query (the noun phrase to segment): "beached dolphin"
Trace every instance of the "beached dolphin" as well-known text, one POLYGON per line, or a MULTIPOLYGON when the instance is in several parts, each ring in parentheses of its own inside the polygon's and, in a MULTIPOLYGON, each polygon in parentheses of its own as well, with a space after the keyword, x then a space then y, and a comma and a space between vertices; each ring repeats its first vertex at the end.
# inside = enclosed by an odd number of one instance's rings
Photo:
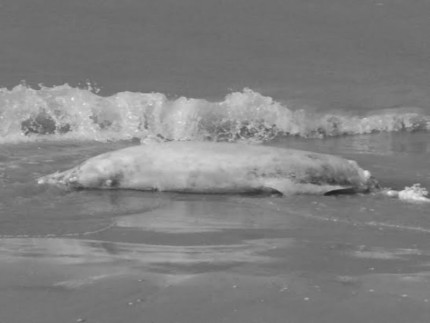
POLYGON ((368 171, 361 169, 356 162, 331 155, 291 149, 276 148, 270 146, 204 142, 169 142, 146 145, 140 145, 105 153, 91 158, 74 168, 42 177, 38 179, 38 184, 50 184, 75 189, 126 189, 168 191, 190 193, 279 193, 286 195, 301 193, 318 194, 329 194, 367 192, 373 190, 378 184, 368 171))

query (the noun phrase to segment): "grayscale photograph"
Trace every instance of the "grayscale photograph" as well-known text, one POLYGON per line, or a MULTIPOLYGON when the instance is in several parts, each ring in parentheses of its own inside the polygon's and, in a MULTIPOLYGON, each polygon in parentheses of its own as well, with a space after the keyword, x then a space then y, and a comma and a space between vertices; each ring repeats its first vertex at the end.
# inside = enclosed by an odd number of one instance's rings
POLYGON ((430 323, 430 63, 430 0, 0 0, 0 323, 430 323))

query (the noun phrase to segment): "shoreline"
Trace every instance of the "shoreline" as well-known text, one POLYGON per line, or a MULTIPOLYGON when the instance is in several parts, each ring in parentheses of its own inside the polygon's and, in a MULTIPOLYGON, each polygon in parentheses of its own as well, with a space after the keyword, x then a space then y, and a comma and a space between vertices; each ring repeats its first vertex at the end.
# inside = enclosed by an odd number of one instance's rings
POLYGON ((232 198, 228 203, 219 198, 198 200, 194 197, 151 211, 113 218, 116 224, 106 231, 79 238, 19 238, 1 239, 0 320, 9 323, 28 322, 39 323, 74 322, 181 322, 185 323, 216 322, 315 322, 367 322, 374 321, 392 323, 408 321, 424 322, 430 314, 430 271, 426 271, 430 257, 428 246, 428 234, 368 226, 360 227, 345 221, 324 221, 292 212, 287 213, 269 209, 261 213, 254 203, 273 203, 274 199, 262 199, 258 202, 252 199, 232 198))

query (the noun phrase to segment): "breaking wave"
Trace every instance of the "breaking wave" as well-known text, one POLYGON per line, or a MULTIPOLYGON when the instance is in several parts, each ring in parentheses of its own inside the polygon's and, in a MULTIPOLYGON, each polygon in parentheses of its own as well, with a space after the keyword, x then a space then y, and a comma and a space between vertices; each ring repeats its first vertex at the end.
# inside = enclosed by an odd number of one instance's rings
POLYGON ((26 141, 66 139, 108 141, 128 140, 136 138, 142 140, 157 138, 164 140, 195 140, 238 141, 243 140, 266 141, 278 136, 295 136, 309 138, 320 138, 332 136, 367 134, 377 132, 388 132, 430 130, 430 115, 417 108, 400 108, 375 111, 366 115, 355 115, 344 112, 310 112, 303 109, 293 110, 272 98, 246 88, 242 91, 229 93, 222 101, 212 102, 202 99, 180 97, 172 99, 161 93, 120 92, 108 97, 99 96, 96 91, 90 87, 86 89, 72 87, 66 84, 61 86, 32 88, 22 84, 10 89, 0 89, 0 143, 9 143, 26 141))

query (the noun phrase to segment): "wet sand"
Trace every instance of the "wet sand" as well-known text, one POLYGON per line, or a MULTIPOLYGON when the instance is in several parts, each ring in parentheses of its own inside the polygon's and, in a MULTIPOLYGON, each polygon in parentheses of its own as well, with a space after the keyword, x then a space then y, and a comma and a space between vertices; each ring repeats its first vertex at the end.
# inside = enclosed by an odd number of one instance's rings
MULTIPOLYGON (((42 323, 67 322, 184 322, 331 322, 427 322, 430 315, 430 247, 428 233, 321 218, 278 208, 278 198, 265 197, 261 198, 213 196, 179 196, 164 206, 144 212, 114 217, 109 225, 103 222, 98 232, 64 236, 2 239, 0 246, 0 321, 9 323, 22 322, 42 323)), ((314 205, 323 205, 325 199, 315 198, 314 205)))

